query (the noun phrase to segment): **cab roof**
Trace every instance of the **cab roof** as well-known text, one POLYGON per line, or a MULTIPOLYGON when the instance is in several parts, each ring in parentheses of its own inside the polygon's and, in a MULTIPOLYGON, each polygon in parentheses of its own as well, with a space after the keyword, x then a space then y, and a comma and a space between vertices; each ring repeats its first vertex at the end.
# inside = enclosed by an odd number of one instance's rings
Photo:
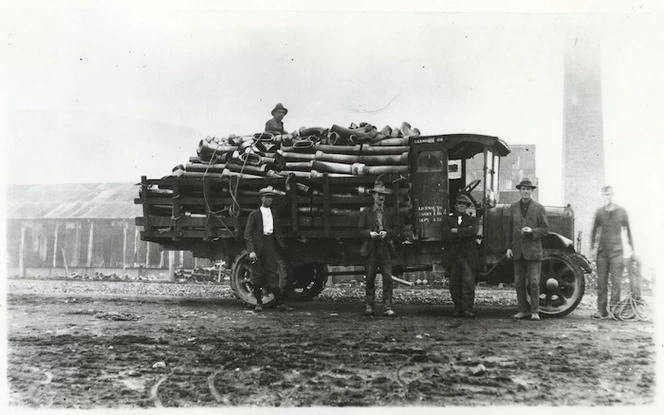
POLYGON ((499 156, 503 157, 509 154, 511 150, 508 144, 498 137, 478 134, 447 134, 443 135, 421 136, 418 138, 425 138, 430 137, 432 138, 443 139, 443 148, 447 150, 449 159, 466 159, 471 158, 477 154, 484 152, 484 146, 488 146, 493 153, 499 156))

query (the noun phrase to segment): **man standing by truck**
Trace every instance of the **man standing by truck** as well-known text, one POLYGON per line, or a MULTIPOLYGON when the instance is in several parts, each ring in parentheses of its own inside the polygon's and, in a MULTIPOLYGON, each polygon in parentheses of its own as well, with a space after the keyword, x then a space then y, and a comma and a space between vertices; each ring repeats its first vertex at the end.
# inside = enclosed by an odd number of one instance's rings
POLYGON ((267 132, 278 135, 286 133, 284 126, 283 119, 288 112, 288 110, 279 102, 271 112, 273 118, 267 121, 265 125, 265 132, 267 132))
POLYGON ((548 234, 548 224, 543 206, 532 199, 532 191, 537 187, 528 179, 524 178, 516 187, 520 192, 521 200, 510 205, 509 212, 508 226, 506 230, 506 258, 513 258, 515 281, 519 311, 513 318, 520 319, 540 320, 539 313, 539 300, 540 290, 539 285, 543 252, 541 239, 548 234), (528 304, 527 297, 528 292, 530 296, 530 304, 528 304))
POLYGON ((457 317, 475 318, 473 311, 475 289, 475 279, 474 272, 479 266, 479 258, 477 249, 476 238, 479 231, 478 219, 467 214, 466 209, 472 205, 471 199, 466 194, 459 194, 456 199, 455 212, 443 218, 442 231, 442 236, 444 244, 443 257, 443 265, 449 269, 449 287, 455 310, 452 316, 457 317))
POLYGON ((278 214, 272 207, 273 198, 276 194, 272 185, 259 190, 261 198, 261 207, 251 212, 247 220, 244 236, 251 264, 253 293, 257 303, 254 312, 261 312, 263 308, 262 298, 264 287, 268 287, 275 297, 276 308, 291 312, 293 308, 283 303, 283 288, 285 284, 281 284, 281 279, 285 277, 285 264, 284 260, 285 244, 278 214))
POLYGON ((634 256, 634 246, 626 210, 613 202, 613 188, 605 185, 602 189, 606 204, 596 211, 591 236, 591 251, 597 246, 597 257, 596 261, 598 282, 597 283, 598 297, 597 302, 598 312, 591 317, 597 319, 605 319, 609 317, 607 302, 609 275, 611 279, 611 289, 610 306, 612 307, 620 301, 622 280, 624 267, 622 232, 625 228, 628 241, 634 256))
POLYGON ((384 206, 386 196, 392 193, 383 183, 377 181, 372 189, 368 190, 374 201, 373 206, 364 208, 360 214, 359 227, 363 232, 365 239, 360 250, 361 256, 365 258, 366 289, 366 303, 365 316, 372 316, 375 312, 375 283, 378 267, 382 275, 384 311, 383 315, 390 317, 398 316, 392 307, 393 282, 392 277, 392 259, 395 255, 393 240, 398 234, 398 215, 394 209, 389 209, 384 206))

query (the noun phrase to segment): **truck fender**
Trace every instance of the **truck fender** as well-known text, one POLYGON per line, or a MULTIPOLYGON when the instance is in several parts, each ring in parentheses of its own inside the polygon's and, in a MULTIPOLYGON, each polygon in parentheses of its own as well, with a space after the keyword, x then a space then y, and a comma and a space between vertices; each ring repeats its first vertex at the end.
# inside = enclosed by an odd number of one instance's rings
POLYGON ((590 262, 585 256, 575 250, 574 246, 574 242, 570 239, 564 236, 554 232, 549 232, 542 240, 542 245, 544 249, 555 249, 570 253, 573 261, 583 269, 584 273, 592 273, 592 268, 590 262))

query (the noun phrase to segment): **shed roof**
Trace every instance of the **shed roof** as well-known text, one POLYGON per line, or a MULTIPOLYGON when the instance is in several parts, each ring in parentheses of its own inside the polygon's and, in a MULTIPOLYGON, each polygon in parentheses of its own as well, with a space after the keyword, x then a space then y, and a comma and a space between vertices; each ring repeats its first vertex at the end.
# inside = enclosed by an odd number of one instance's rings
POLYGON ((142 206, 134 204, 134 198, 138 197, 139 186, 129 183, 83 183, 81 184, 47 184, 19 185, 9 186, 7 194, 7 218, 12 219, 131 219, 142 214, 142 206))

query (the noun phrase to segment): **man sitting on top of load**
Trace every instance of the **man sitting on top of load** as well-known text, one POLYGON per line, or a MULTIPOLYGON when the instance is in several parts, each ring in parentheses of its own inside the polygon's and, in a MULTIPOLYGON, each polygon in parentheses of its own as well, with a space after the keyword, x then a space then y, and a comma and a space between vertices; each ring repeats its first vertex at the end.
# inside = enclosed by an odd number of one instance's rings
POLYGON ((283 119, 288 112, 288 110, 279 102, 271 112, 273 118, 267 121, 265 125, 265 132, 279 135, 281 134, 285 134, 286 132, 284 128, 283 119))

